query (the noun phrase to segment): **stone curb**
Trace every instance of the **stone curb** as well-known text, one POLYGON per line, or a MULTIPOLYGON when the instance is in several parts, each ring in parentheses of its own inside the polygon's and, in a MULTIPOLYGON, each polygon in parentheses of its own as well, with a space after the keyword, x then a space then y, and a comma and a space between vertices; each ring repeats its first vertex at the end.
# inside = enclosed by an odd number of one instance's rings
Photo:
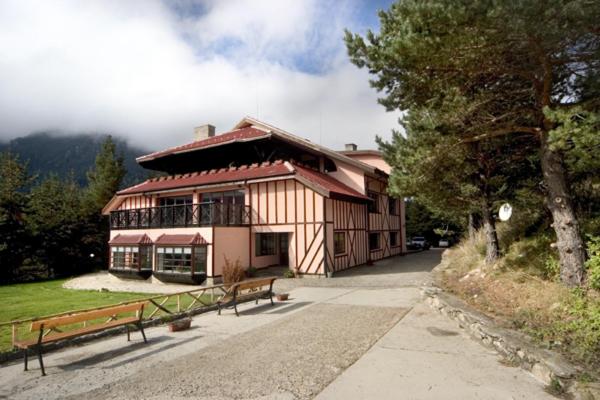
POLYGON ((563 392, 568 394, 572 399, 585 400, 600 400, 600 385, 596 383, 582 384, 575 379, 582 371, 571 364, 561 355, 549 350, 540 348, 533 343, 527 336, 519 332, 499 327, 492 319, 474 309, 463 301, 435 286, 423 286, 421 290, 421 295, 427 304, 435 310, 455 321, 473 338, 485 346, 494 350, 512 365, 516 365, 529 372, 547 386, 553 386, 559 383, 563 392))
MULTIPOLYGON (((43 346, 44 352, 75 346, 103 338, 114 336, 126 333, 126 327, 122 326, 95 333, 86 335, 72 339, 60 341, 43 346)), ((217 305, 213 305, 167 316, 155 318, 143 321, 142 324, 144 328, 162 325, 178 319, 189 317, 208 312, 217 310, 217 305)), ((0 366, 15 360, 23 360, 23 350, 9 350, 11 351, 0 352, 0 366)), ((137 331, 131 330, 132 334, 135 335, 137 331)), ((34 355, 30 350, 29 354, 34 355)), ((152 337, 148 337, 149 342, 152 337)))

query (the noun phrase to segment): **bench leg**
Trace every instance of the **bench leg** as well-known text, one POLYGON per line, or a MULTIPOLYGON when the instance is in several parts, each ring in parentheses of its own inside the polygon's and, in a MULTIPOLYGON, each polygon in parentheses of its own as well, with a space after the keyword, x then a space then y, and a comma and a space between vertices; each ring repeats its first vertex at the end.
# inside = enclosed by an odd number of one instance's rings
POLYGON ((238 316, 239 318, 239 315, 237 307, 237 302, 234 302, 234 309, 237 317, 238 316))
POLYGON ((42 372, 42 376, 46 376, 45 370, 43 362, 42 353, 42 348, 41 346, 37 346, 37 350, 40 367, 42 372))
POLYGON ((128 325, 126 325, 127 339, 128 343, 130 340, 130 330, 128 325))
POLYGON ((217 303, 218 307, 218 315, 221 315, 221 304, 219 303, 217 303))
POLYGON ((272 306, 274 306, 273 297, 273 293, 270 293, 269 296, 270 301, 272 306))
POLYGON ((24 371, 28 371, 28 348, 24 349, 24 371))
POLYGON ((257 296, 255 303, 257 306, 259 298, 257 296))
POLYGON ((143 327, 143 324, 140 322, 138 326, 143 338, 145 344, 146 342, 147 344, 147 341, 143 327))

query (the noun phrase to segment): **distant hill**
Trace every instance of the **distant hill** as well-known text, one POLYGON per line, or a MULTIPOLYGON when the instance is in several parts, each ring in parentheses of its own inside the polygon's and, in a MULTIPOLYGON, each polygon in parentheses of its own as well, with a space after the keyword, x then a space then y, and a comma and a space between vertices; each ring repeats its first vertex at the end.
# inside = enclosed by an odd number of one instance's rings
MULTIPOLYGON (((86 173, 94 166, 96 156, 107 135, 79 134, 66 136, 49 133, 35 133, 24 137, 14 139, 7 143, 0 143, 0 152, 7 150, 19 155, 21 161, 28 161, 29 173, 38 175, 42 178, 49 173, 54 173, 63 178, 72 172, 76 181, 82 186, 87 183, 86 173)), ((129 146, 124 140, 113 137, 117 147, 117 152, 124 157, 124 163, 127 173, 123 183, 124 186, 129 186, 147 178, 150 171, 143 169, 135 162, 135 158, 148 153, 148 151, 129 146)))

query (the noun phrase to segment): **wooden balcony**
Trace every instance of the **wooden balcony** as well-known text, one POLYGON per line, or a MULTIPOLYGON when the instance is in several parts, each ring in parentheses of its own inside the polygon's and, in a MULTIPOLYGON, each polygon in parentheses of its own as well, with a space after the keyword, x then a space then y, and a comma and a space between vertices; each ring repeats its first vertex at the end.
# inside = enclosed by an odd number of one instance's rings
POLYGON ((214 203, 200 203, 198 204, 166 206, 113 211, 110 215, 110 228, 114 230, 127 229, 142 229, 188 227, 209 226, 245 226, 250 224, 250 207, 242 205, 214 203))

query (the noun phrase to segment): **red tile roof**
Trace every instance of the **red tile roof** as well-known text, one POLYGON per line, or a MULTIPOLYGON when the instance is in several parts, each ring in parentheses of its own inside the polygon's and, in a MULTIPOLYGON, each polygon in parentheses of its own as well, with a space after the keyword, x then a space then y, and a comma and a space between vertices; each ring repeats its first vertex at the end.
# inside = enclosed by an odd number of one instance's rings
POLYGON ((142 183, 120 191, 117 195, 128 195, 147 192, 194 187, 206 185, 234 182, 265 178, 291 176, 296 175, 317 186, 331 193, 343 196, 347 196, 370 201, 370 198, 330 176, 319 172, 304 165, 295 163, 289 163, 279 160, 272 163, 253 164, 249 166, 244 166, 227 168, 150 179, 142 183))
POLYGON ((151 239, 145 234, 129 235, 125 235, 119 234, 109 241, 109 245, 134 245, 141 244, 148 245, 153 243, 151 239))
POLYGON ((235 167, 170 176, 151 179, 132 187, 120 191, 116 194, 122 195, 154 191, 198 186, 230 182, 241 181, 252 179, 273 177, 292 174, 293 172, 282 160, 271 163, 253 164, 249 166, 245 166, 235 167))
POLYGON ((164 234, 160 236, 156 239, 155 244, 160 245, 205 245, 209 243, 198 233, 194 234, 164 234))
POLYGON ((319 172, 313 169, 303 166, 297 164, 293 164, 297 174, 319 186, 320 186, 329 191, 344 196, 348 196, 367 200, 371 200, 370 198, 330 176, 319 172))
POLYGON ((252 139, 269 136, 270 133, 251 127, 248 127, 221 134, 201 140, 192 142, 187 144, 148 154, 137 158, 137 162, 156 158, 168 155, 197 149, 210 147, 218 144, 247 141, 252 139))

